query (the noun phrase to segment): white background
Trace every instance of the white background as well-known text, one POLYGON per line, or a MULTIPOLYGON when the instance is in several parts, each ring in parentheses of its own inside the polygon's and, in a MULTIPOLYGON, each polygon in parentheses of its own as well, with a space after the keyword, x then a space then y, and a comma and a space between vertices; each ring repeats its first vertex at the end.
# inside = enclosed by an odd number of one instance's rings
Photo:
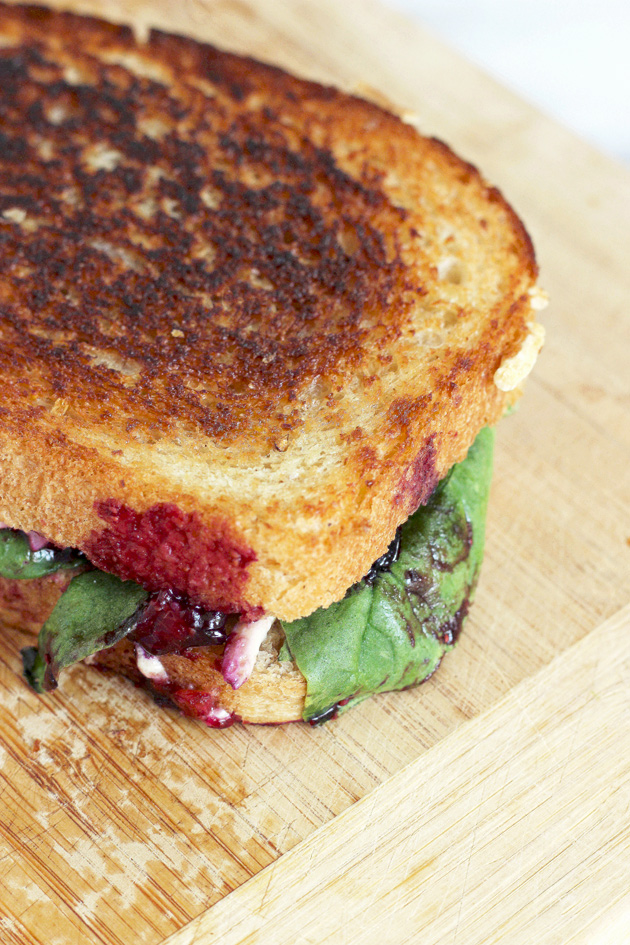
POLYGON ((410 14, 437 35, 494 76, 599 148, 630 164, 630 0, 468 0, 384 0, 390 5, 410 14))

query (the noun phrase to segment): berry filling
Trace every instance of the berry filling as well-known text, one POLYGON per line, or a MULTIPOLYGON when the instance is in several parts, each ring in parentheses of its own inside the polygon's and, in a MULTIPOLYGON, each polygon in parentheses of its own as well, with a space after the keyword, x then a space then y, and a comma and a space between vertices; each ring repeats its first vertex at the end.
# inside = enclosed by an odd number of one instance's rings
POLYGON ((364 577, 364 581, 368 584, 374 584, 379 574, 389 571, 392 565, 397 561, 400 554, 401 540, 401 526, 396 531, 394 538, 390 544, 386 552, 374 562, 367 573, 364 577))
POLYGON ((132 642, 140 644, 147 653, 156 656, 183 651, 190 647, 209 646, 220 646, 225 644, 227 639, 226 624, 226 615, 218 611, 209 611, 198 605, 192 604, 187 596, 170 589, 156 592, 147 599, 136 618, 136 625, 128 637, 132 642))

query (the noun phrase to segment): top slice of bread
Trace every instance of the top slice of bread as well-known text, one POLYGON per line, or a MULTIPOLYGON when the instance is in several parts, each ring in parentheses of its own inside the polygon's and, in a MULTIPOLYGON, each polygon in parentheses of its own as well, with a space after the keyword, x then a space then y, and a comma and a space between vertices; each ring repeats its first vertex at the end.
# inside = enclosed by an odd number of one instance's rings
POLYGON ((372 103, 185 38, 154 31, 142 45, 127 28, 69 14, 0 4, 0 520, 11 526, 41 532, 59 545, 83 548, 96 563, 147 584, 169 583, 212 606, 294 618, 341 597, 386 548, 396 527, 424 500, 453 463, 462 459, 480 427, 498 420, 514 393, 499 390, 493 376, 531 340, 537 269, 528 234, 501 194, 445 146, 372 103))

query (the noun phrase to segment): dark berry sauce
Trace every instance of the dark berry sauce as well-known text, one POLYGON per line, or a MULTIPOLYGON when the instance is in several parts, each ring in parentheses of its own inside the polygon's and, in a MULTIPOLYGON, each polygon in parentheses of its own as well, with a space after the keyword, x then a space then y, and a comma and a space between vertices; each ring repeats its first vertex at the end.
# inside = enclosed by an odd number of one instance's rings
POLYGON ((326 722, 337 718, 339 714, 339 709, 347 705, 354 696, 350 696, 341 700, 322 712, 312 717, 308 720, 311 726, 317 726, 326 722))
POLYGON ((140 644, 148 653, 157 656, 170 653, 179 652, 191 647, 224 645, 227 639, 226 624, 226 615, 218 611, 210 611, 192 603, 187 596, 170 589, 156 592, 150 596, 135 618, 135 626, 129 636, 130 641, 140 644))
POLYGON ((464 620, 466 618, 469 608, 469 598, 465 598, 457 612, 448 620, 441 625, 438 631, 438 637, 446 645, 450 646, 456 643, 461 631, 464 620))
POLYGON ((374 583, 380 573, 389 571, 392 565, 397 561, 400 554, 401 540, 401 527, 399 526, 393 539, 386 552, 373 563, 363 580, 370 585, 374 583))
POLYGON ((334 704, 334 705, 309 719, 309 724, 312 726, 317 726, 333 719, 337 718, 339 708, 338 704, 334 704))

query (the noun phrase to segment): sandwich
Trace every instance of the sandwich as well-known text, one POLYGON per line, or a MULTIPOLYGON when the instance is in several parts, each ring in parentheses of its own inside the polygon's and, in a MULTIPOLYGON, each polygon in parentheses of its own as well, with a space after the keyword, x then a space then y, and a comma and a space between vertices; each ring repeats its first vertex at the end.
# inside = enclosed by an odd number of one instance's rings
POLYGON ((292 76, 272 66, 157 30, 140 39, 127 27, 42 8, 0 5, 0 620, 39 637, 23 650, 23 674, 36 692, 51 691, 74 662, 126 676, 164 703, 216 727, 245 722, 325 721, 374 693, 414 686, 430 676, 456 641, 475 592, 482 556, 495 424, 515 403, 544 339, 535 314, 544 305, 531 238, 503 196, 442 142, 422 136, 411 122, 363 98, 292 76))

